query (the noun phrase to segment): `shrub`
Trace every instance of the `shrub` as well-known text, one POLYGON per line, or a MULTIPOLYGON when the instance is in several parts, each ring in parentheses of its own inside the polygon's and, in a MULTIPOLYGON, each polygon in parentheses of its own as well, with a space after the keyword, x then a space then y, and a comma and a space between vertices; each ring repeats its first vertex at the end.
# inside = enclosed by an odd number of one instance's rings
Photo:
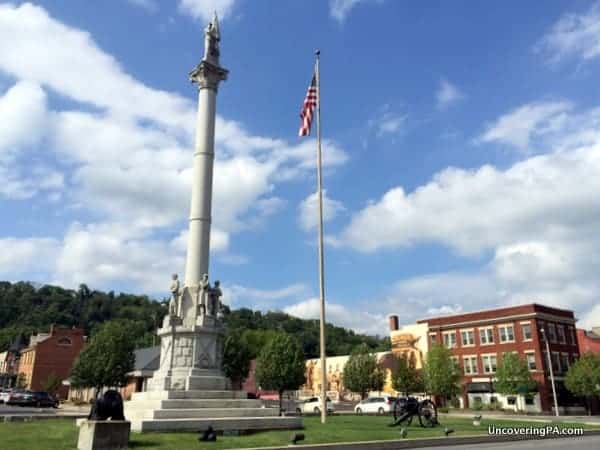
POLYGON ((479 411, 483 409, 483 403, 481 399, 479 398, 475 398, 472 405, 472 409, 479 411))

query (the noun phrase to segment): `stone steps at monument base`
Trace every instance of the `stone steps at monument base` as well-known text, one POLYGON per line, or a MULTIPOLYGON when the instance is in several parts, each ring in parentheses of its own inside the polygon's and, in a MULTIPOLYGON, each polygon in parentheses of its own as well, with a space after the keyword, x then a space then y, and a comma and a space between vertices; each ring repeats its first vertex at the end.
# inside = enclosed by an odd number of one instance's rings
POLYGON ((231 387, 229 382, 226 377, 216 376, 192 376, 188 378, 188 385, 185 390, 226 390, 231 387))
POLYGON ((261 408, 262 402, 256 399, 188 399, 146 400, 144 399, 127 402, 124 403, 125 410, 164 409, 187 409, 210 408, 261 408))
POLYGON ((148 380, 149 391, 178 390, 195 390, 220 391, 231 390, 231 382, 224 376, 215 371, 211 371, 212 375, 201 375, 191 374, 183 375, 163 376, 164 374, 155 375, 148 380), (171 384, 173 380, 178 380, 179 388, 174 388, 171 384), (171 385, 171 389, 166 388, 171 385))
POLYGON ((279 411, 278 408, 203 408, 199 409, 168 409, 146 410, 140 410, 128 411, 127 419, 131 420, 140 419, 172 419, 195 418, 215 418, 238 417, 271 417, 278 416, 279 411))
POLYGON ((184 419, 153 419, 131 420, 132 430, 145 432, 148 431, 205 431, 210 425, 215 431, 234 430, 242 431, 251 430, 293 429, 298 429, 303 428, 301 417, 277 417, 236 417, 228 418, 184 419))
POLYGON ((216 390, 212 391, 200 390, 193 390, 187 391, 182 390, 178 391, 153 391, 137 392, 132 394, 132 400, 156 400, 179 399, 247 399, 247 392, 243 391, 225 390, 216 390))

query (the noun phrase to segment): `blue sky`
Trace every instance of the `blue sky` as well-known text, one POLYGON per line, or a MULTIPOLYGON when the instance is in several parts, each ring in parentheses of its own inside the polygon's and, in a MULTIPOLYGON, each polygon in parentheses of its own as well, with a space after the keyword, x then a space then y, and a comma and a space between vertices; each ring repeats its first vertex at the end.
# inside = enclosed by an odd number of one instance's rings
POLYGON ((311 75, 315 48, 322 50, 321 77, 326 199, 326 294, 330 321, 361 331, 386 334, 386 314, 398 313, 403 323, 435 315, 534 301, 575 310, 582 326, 599 325, 600 207, 600 92, 597 87, 600 57, 600 3, 547 1, 542 8, 531 2, 396 2, 389 0, 337 0, 308 2, 231 0, 116 0, 97 2, 57 0, 37 3, 0 3, 0 216, 0 278, 75 286, 84 282, 94 288, 166 296, 171 272, 183 273, 197 89, 186 78, 203 54, 203 28, 216 8, 221 18, 221 62, 231 73, 219 90, 211 264, 211 279, 220 279, 230 305, 283 310, 302 317, 318 317, 314 138, 298 139, 299 112, 311 75))

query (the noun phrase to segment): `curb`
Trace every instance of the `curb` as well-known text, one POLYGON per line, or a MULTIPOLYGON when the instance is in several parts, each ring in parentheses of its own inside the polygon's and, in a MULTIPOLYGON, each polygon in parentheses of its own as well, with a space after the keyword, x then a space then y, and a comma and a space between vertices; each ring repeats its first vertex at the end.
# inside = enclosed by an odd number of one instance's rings
POLYGON ((563 439, 584 438, 588 436, 600 436, 600 430, 585 431, 583 436, 545 436, 545 437, 530 435, 502 435, 496 436, 482 435, 447 438, 443 437, 416 439, 389 440, 337 443, 309 444, 305 445, 292 445, 272 447, 264 447, 246 448, 242 450, 288 450, 294 448, 309 450, 397 450, 447 446, 472 445, 505 442, 556 439, 563 439))
POLYGON ((7 414, 0 416, 0 422, 29 422, 39 420, 62 419, 71 419, 86 418, 89 414, 65 414, 59 415, 37 414, 33 415, 23 414, 7 414))

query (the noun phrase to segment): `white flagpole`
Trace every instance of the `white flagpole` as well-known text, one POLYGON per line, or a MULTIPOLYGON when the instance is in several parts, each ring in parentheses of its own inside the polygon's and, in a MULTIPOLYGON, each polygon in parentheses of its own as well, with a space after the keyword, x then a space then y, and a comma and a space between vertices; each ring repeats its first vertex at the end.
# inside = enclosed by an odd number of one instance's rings
POLYGON ((324 259, 323 236, 323 207, 322 184, 322 163, 321 140, 320 105, 320 74, 319 70, 320 56, 320 50, 316 50, 316 63, 315 67, 317 98, 317 168, 317 188, 319 208, 319 271, 320 293, 320 349, 321 375, 321 423, 326 424, 327 406, 326 394, 327 390, 327 370, 326 366, 325 335, 325 301, 324 278, 324 259))

